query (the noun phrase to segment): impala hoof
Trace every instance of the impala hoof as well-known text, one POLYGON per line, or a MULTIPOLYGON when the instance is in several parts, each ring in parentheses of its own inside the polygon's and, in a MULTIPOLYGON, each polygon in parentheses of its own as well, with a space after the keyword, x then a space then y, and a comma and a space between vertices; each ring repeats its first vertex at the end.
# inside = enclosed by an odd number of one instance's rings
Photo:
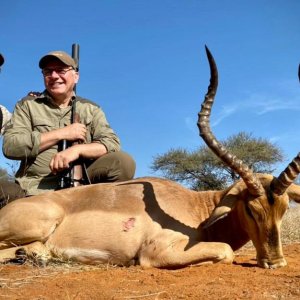
POLYGON ((264 259, 258 260, 258 266, 267 269, 275 269, 283 267, 287 265, 287 263, 285 259, 283 258, 279 258, 281 259, 278 259, 270 261, 268 259, 264 259))
POLYGON ((25 249, 23 248, 19 248, 21 249, 16 250, 15 254, 16 256, 15 258, 8 260, 8 263, 12 264, 21 265, 25 263, 27 259, 27 255, 25 249))

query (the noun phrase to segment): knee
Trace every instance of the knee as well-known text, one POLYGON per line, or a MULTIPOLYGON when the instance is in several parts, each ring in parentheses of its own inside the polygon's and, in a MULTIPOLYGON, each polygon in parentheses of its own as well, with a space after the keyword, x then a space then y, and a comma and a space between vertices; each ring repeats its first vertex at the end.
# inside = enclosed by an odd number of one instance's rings
POLYGON ((96 160, 93 164, 88 167, 88 174, 92 183, 124 181, 132 179, 134 177, 136 166, 134 159, 128 154, 124 152, 120 151, 118 152, 112 152, 105 155, 96 160))
POLYGON ((118 172, 119 170, 118 181, 124 181, 133 179, 134 175, 135 175, 136 165, 136 164, 134 160, 129 154, 125 152, 119 151, 120 152, 115 152, 115 157, 117 168, 118 172))
POLYGON ((220 254, 220 262, 226 264, 231 264, 233 261, 235 256, 233 251, 231 247, 230 246, 230 245, 224 243, 224 245, 222 242, 223 246, 222 244, 223 248, 223 252, 221 256, 220 254))

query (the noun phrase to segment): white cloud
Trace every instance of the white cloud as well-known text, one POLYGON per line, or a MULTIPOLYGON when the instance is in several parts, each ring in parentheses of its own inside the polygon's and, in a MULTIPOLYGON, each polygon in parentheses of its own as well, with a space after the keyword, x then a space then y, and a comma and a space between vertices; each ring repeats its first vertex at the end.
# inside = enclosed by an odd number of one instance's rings
POLYGON ((222 110, 215 116, 214 121, 212 124, 212 127, 216 126, 220 123, 225 119, 231 115, 235 114, 239 109, 238 105, 236 104, 231 105, 233 106, 223 106, 222 110))
POLYGON ((249 109, 254 110, 254 113, 261 115, 272 112, 285 110, 300 111, 300 97, 299 95, 294 97, 295 98, 288 97, 284 99, 279 97, 273 98, 269 96, 261 94, 261 95, 254 94, 247 99, 244 105, 241 105, 241 109, 249 109))

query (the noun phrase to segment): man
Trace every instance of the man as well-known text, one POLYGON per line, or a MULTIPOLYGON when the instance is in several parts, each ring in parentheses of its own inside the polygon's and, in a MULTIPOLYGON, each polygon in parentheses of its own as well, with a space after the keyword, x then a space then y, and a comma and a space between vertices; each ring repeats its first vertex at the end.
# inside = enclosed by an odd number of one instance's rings
POLYGON ((74 92, 74 88, 79 79, 77 65, 73 58, 63 51, 54 51, 47 54, 40 59, 39 63, 44 79, 45 91, 39 95, 27 96, 17 103, 14 112, 5 132, 3 143, 3 153, 7 158, 21 161, 20 167, 16 174, 16 180, 27 196, 34 195, 48 191, 57 189, 62 173, 69 168, 71 164, 82 158, 87 163, 87 172, 92 183, 120 181, 132 179, 135 171, 135 162, 130 156, 120 150, 120 140, 109 125, 102 109, 94 103, 78 96, 74 92), (76 112, 80 118, 80 123, 71 123, 72 106, 76 100, 76 112), (69 143, 80 141, 59 152, 59 146, 64 139, 69 143))
MULTIPOLYGON (((24 196, 24 192, 23 191, 16 183, 9 181, 5 178, 0 178, 0 208, 7 204, 9 202, 16 199, 20 198, 24 196)), ((4 106, 0 105, 0 135, 2 135, 4 131, 6 125, 10 119, 11 118, 11 114, 10 113, 4 106)), ((1 67, 4 63, 5 61, 3 56, 0 52, 0 70, 1 72, 1 67)))

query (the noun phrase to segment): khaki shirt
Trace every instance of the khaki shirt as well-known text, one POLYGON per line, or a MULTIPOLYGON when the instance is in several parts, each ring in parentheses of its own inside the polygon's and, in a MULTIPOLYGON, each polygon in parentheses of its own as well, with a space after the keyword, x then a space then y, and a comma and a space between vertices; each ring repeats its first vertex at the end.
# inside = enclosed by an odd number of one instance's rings
MULTIPOLYGON (((42 133, 51 131, 55 129, 61 128, 71 123, 71 105, 65 108, 61 108, 56 105, 45 91, 39 96, 28 96, 24 98, 17 103, 11 119, 6 128, 3 141, 3 153, 7 158, 21 161, 20 167, 16 174, 16 180, 25 191, 27 195, 33 195, 56 189, 59 181, 59 175, 53 175, 49 167, 50 160, 58 151, 58 145, 55 145, 44 151, 39 152, 41 137, 42 133)), ((106 146, 108 152, 112 152, 120 150, 120 141, 108 123, 104 113, 101 108, 94 103, 86 99, 76 96, 76 111, 79 115, 81 123, 85 124, 87 128, 87 134, 86 139, 87 143, 98 142, 106 146)))

